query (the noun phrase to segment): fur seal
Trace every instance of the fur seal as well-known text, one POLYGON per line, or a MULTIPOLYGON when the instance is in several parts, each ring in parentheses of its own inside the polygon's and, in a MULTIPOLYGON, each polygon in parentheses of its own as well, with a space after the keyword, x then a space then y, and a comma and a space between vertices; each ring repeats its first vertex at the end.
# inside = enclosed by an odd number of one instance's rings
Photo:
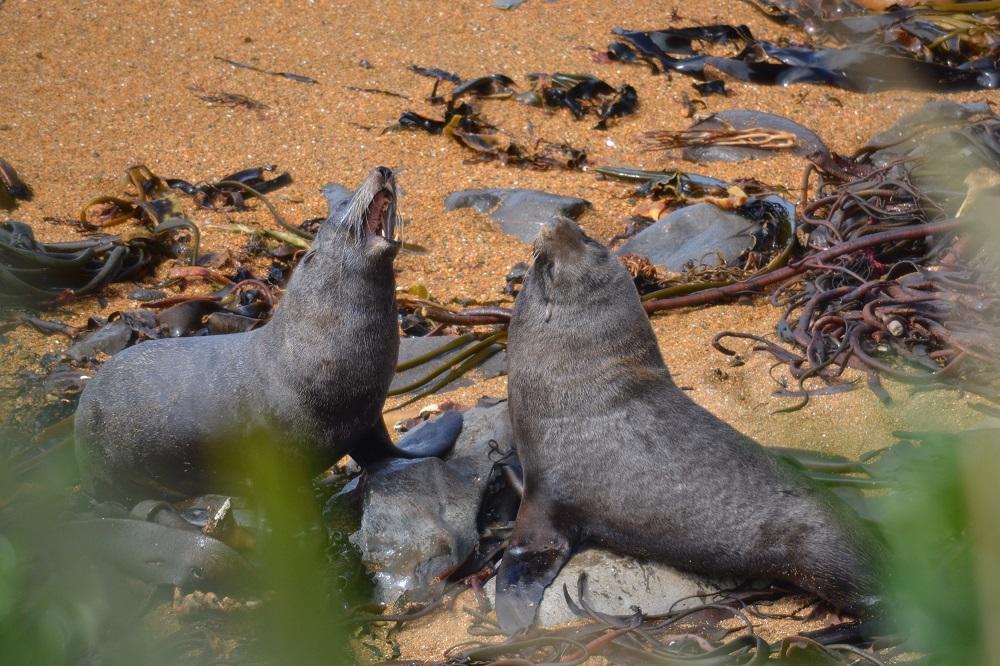
POLYGON ((345 206, 332 211, 291 277, 281 304, 268 324, 250 332, 150 341, 124 350, 108 361, 84 388, 75 417, 76 451, 86 490, 98 496, 140 497, 200 494, 221 489, 225 468, 253 455, 253 437, 269 436, 289 455, 302 460, 318 473, 348 453, 362 465, 388 457, 421 457, 445 452, 424 450, 420 456, 394 448, 380 415, 396 365, 399 344, 393 263, 401 244, 392 239, 398 223, 396 177, 387 167, 372 170, 345 206))
POLYGON ((512 538, 498 569, 496 607, 500 627, 511 635, 531 626, 544 590, 578 546, 589 544, 703 574, 779 579, 816 594, 844 612, 863 615, 880 603, 876 573, 882 546, 848 507, 688 398, 672 381, 630 275, 606 247, 586 236, 573 221, 561 219, 543 228, 534 242, 534 260, 515 304, 509 329, 509 401, 515 444, 524 471, 524 493, 512 538))

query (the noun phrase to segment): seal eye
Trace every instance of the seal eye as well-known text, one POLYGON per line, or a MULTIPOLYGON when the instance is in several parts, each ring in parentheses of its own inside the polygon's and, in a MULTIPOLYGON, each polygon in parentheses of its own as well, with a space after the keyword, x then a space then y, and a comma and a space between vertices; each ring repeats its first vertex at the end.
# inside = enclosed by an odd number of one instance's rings
POLYGON ((196 580, 200 580, 204 577, 204 573, 201 568, 197 567, 192 567, 191 572, 192 577, 196 580))

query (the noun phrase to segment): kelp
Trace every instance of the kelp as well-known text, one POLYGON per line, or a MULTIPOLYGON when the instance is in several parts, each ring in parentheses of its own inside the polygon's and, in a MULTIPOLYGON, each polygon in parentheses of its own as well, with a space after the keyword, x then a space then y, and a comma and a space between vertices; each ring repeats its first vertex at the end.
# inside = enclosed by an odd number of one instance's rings
POLYGON ((150 269, 163 257, 171 253, 166 243, 181 226, 158 226, 151 230, 133 230, 126 236, 101 235, 77 241, 54 243, 43 243, 36 240, 31 226, 17 221, 0 222, 0 305, 13 306, 45 307, 63 304, 76 297, 95 293, 111 282, 135 279, 150 269))
POLYGON ((586 153, 570 145, 537 139, 530 142, 517 142, 494 126, 484 121, 471 104, 450 101, 446 104, 444 116, 441 120, 425 117, 411 111, 404 111, 396 125, 387 128, 382 132, 400 129, 418 129, 433 134, 442 134, 475 153, 478 160, 487 161, 495 160, 507 165, 515 165, 544 170, 554 168, 573 170, 580 169, 586 162, 586 153))
POLYGON ((126 178, 134 191, 128 198, 106 195, 93 198, 81 210, 77 219, 85 230, 102 232, 84 240, 61 243, 42 243, 37 241, 30 226, 14 221, 4 222, 0 231, 0 304, 44 307, 64 303, 73 297, 97 292, 111 282, 137 279, 165 257, 176 257, 181 249, 175 246, 179 233, 190 234, 189 262, 193 266, 199 258, 200 229, 183 214, 178 193, 189 194, 200 207, 216 210, 244 210, 246 197, 257 197, 280 218, 263 195, 292 181, 286 172, 269 179, 266 174, 274 170, 273 166, 256 167, 235 172, 216 182, 195 185, 180 179, 162 178, 143 164, 126 169, 126 178), (116 235, 102 233, 127 223, 133 223, 116 235))
POLYGON ((18 200, 25 201, 31 200, 33 193, 30 187, 22 181, 15 170, 7 161, 0 159, 0 209, 9 211, 16 209, 18 200))
POLYGON ((697 146, 730 146, 749 147, 766 150, 784 150, 796 146, 796 138, 794 134, 773 129, 763 128, 736 129, 729 125, 724 124, 723 128, 700 130, 693 129, 683 130, 652 130, 644 132, 638 136, 644 151, 656 151, 697 146))
POLYGON ((597 77, 589 74, 568 74, 559 72, 551 74, 529 74, 528 78, 532 85, 532 90, 514 97, 522 103, 554 109, 564 108, 569 110, 576 119, 581 119, 588 115, 597 115, 599 120, 594 129, 605 130, 611 120, 634 114, 638 109, 638 92, 630 84, 622 84, 616 88, 597 77))
POLYGON ((578 119, 591 115, 598 119, 595 129, 603 130, 614 120, 635 113, 639 104, 637 91, 627 83, 614 87, 591 74, 528 74, 532 89, 518 92, 516 82, 505 74, 495 73, 466 80, 446 71, 410 66, 413 72, 436 79, 428 102, 446 107, 442 118, 433 118, 408 110, 403 112, 396 124, 383 130, 418 129, 433 134, 444 134, 478 154, 478 159, 500 161, 505 164, 522 165, 542 169, 554 168, 579 169, 585 164, 586 155, 584 151, 564 143, 535 139, 522 142, 515 141, 500 129, 484 120, 469 100, 510 98, 525 104, 551 109, 567 109, 578 119), (446 95, 439 94, 438 89, 442 81, 454 83, 455 87, 446 95))
POLYGON ((1000 358, 994 348, 1000 329, 1000 299, 996 291, 998 278, 988 220, 995 214, 987 187, 976 189, 978 179, 1000 183, 1000 118, 994 115, 956 120, 950 128, 936 123, 911 125, 911 135, 897 143, 893 152, 868 146, 852 158, 818 156, 806 172, 803 198, 808 196, 811 175, 820 180, 813 199, 801 205, 802 236, 806 249, 793 263, 794 274, 779 274, 783 282, 769 300, 782 310, 776 329, 779 341, 727 331, 715 336, 716 349, 733 355, 720 341, 729 337, 752 339, 755 351, 765 351, 786 367, 804 401, 784 411, 800 408, 809 397, 802 384, 812 378, 830 386, 844 384, 841 375, 848 366, 865 372, 869 386, 884 403, 891 400, 879 379, 886 376, 918 389, 957 388, 993 400, 1000 399, 1000 358), (955 203, 948 180, 960 180, 967 173, 968 192, 962 204, 955 203))
POLYGON ((245 210, 247 196, 260 199, 260 195, 272 192, 291 183, 293 177, 287 172, 282 172, 269 179, 266 174, 276 171, 276 165, 265 165, 258 167, 253 167, 234 172, 214 182, 198 184, 193 184, 182 179, 170 178, 164 181, 167 187, 178 190, 194 198, 195 203, 200 207, 212 210, 245 210))
POLYGON ((595 166, 594 171, 602 176, 640 183, 639 187, 633 192, 635 197, 646 197, 662 202, 661 213, 664 208, 706 202, 726 209, 730 209, 745 205, 748 196, 763 196, 780 192, 780 188, 773 187, 752 179, 744 179, 728 182, 706 176, 671 169, 663 170, 646 170, 625 166, 609 166, 595 166))
POLYGON ((748 27, 721 25, 647 31, 637 31, 615 28, 613 32, 647 60, 657 63, 663 71, 674 71, 703 80, 712 79, 707 68, 746 82, 782 86, 800 82, 825 84, 859 92, 899 89, 921 89, 947 93, 1000 87, 1000 57, 996 47, 1000 34, 995 16, 981 18, 964 14, 946 19, 910 10, 897 15, 859 15, 865 26, 845 27, 848 22, 840 17, 825 24, 848 41, 844 47, 782 46, 755 38, 748 27), (714 47, 731 46, 739 50, 728 56, 717 56, 700 50, 702 45, 714 47), (890 29, 905 31, 907 40, 891 34, 890 29), (970 38, 979 47, 970 51, 970 38))

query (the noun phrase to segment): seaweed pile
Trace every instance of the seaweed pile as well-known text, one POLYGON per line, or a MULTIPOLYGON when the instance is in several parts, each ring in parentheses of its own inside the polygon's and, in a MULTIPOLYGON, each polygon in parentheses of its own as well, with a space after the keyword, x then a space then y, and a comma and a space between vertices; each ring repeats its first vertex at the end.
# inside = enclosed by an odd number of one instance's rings
POLYGON ((504 131, 485 120, 473 104, 463 99, 513 99, 522 103, 551 110, 566 109, 578 120, 592 114, 599 119, 594 129, 604 130, 612 120, 636 113, 639 95, 631 85, 623 84, 617 88, 590 74, 528 74, 531 89, 519 92, 513 79, 499 72, 462 81, 456 74, 433 68, 425 68, 414 65, 410 69, 418 74, 436 79, 427 102, 445 107, 442 119, 431 118, 412 111, 403 111, 396 125, 385 130, 402 129, 422 130, 432 134, 443 134, 476 153, 479 160, 497 160, 504 164, 526 166, 538 169, 580 169, 586 162, 586 152, 566 144, 532 138, 525 142, 514 141, 504 131), (439 94, 438 89, 442 81, 455 85, 447 95, 439 94))
POLYGON ((870 13, 848 1, 825 2, 782 0, 752 0, 768 17, 804 28, 814 44, 780 45, 755 37, 747 26, 716 25, 643 31, 616 28, 612 31, 623 41, 612 43, 602 58, 630 62, 641 61, 664 72, 677 72, 703 80, 710 78, 713 71, 747 82, 769 85, 804 83, 824 84, 859 92, 871 92, 896 89, 920 89, 950 92, 997 88, 1000 84, 1000 18, 980 6, 988 3, 953 4, 941 9, 901 9, 884 13, 870 13), (729 55, 711 55, 710 49, 726 46, 736 52, 729 55))
POLYGON ((125 237, 106 235, 75 241, 56 243, 41 243, 35 239, 32 226, 16 221, 0 222, 0 306, 19 306, 47 307, 65 304, 76 297, 95 293, 110 282, 136 278, 153 267, 166 252, 164 241, 179 225, 162 223, 125 237))
POLYGON ((844 391, 854 386, 839 379, 847 366, 866 372, 869 386, 885 403, 890 400, 878 377, 887 376, 920 389, 957 388, 997 401, 1000 360, 994 348, 1000 328, 999 280, 990 230, 1000 177, 1000 119, 984 106, 941 103, 928 107, 872 141, 852 158, 817 154, 806 173, 806 201, 810 177, 815 174, 819 181, 814 197, 801 205, 801 230, 806 249, 793 265, 796 275, 788 276, 771 296, 771 304, 784 308, 776 329, 780 340, 801 350, 794 352, 766 339, 741 333, 722 332, 713 341, 718 350, 734 354, 719 343, 726 337, 750 338, 775 358, 799 384, 798 395, 808 397, 801 387, 808 378, 818 378, 828 386, 822 392, 844 391))
POLYGON ((220 211, 245 210, 247 197, 263 198, 263 194, 284 186, 292 180, 287 172, 269 179, 264 174, 274 168, 270 166, 251 168, 231 174, 216 182, 193 184, 181 179, 162 179, 143 164, 127 168, 126 176, 134 191, 132 197, 100 196, 87 203, 79 213, 79 225, 88 237, 77 241, 45 243, 36 240, 32 226, 11 220, 0 224, 0 305, 42 308, 63 305, 75 297, 96 293, 109 283, 137 279, 149 274, 165 257, 183 259, 192 265, 187 269, 175 268, 169 277, 172 282, 182 279, 207 278, 233 286, 232 280, 213 274, 211 268, 197 265, 204 258, 199 254, 200 230, 183 212, 176 192, 191 196, 197 207, 220 211), (116 235, 104 233, 109 228, 121 226, 127 222, 134 222, 127 229, 116 235))

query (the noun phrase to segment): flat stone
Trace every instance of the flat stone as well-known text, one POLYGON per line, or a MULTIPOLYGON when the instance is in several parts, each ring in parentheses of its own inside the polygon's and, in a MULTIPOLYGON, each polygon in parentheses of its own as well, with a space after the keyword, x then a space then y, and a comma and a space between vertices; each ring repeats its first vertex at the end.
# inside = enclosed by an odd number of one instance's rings
POLYGON ((865 147, 869 149, 888 149, 887 155, 898 157, 913 147, 914 141, 908 140, 915 128, 925 125, 947 125, 957 123, 975 114, 990 113, 990 106, 985 103, 958 103, 947 100, 931 100, 919 109, 904 115, 889 128, 878 133, 868 140, 865 147))
POLYGON ((487 408, 475 408, 465 412, 462 431, 448 460, 429 458, 415 460, 394 459, 369 467, 361 484, 364 494, 361 527, 349 540, 360 549, 363 561, 373 571, 376 585, 375 602, 391 603, 404 594, 412 601, 428 601, 439 593, 444 584, 434 578, 463 561, 475 548, 479 540, 477 514, 493 463, 490 459, 491 440, 509 449, 513 439, 506 402, 487 408))
MULTIPOLYGON (((587 575, 587 601, 597 611, 617 615, 630 615, 638 606, 644 614, 657 614, 698 605, 705 602, 698 598, 684 599, 693 595, 717 593, 721 587, 717 582, 658 563, 646 562, 600 549, 588 549, 578 553, 565 565, 551 585, 546 589, 535 620, 539 626, 550 627, 566 623, 578 618, 565 602, 564 585, 574 602, 579 603, 578 582, 582 573, 587 575)), ((495 598, 495 578, 483 586, 492 602, 495 598)))
POLYGON ((80 361, 87 359, 95 359, 99 353, 113 355, 129 346, 133 335, 133 328, 123 319, 118 319, 106 324, 75 343, 67 350, 66 355, 73 360, 80 361))
POLYGON ((754 223, 746 218, 708 203, 699 203, 673 211, 630 239, 616 251, 619 256, 634 254, 645 256, 652 263, 662 265, 671 271, 680 272, 688 262, 720 265, 719 254, 725 264, 732 264, 752 243, 751 233, 755 227, 754 223))
MULTIPOLYGON (((790 151, 799 155, 807 155, 814 152, 828 150, 824 142, 811 130, 787 118, 769 113, 737 109, 719 112, 706 119, 691 126, 691 130, 721 129, 727 124, 738 130, 757 128, 766 128, 791 133, 797 137, 797 145, 790 151)), ((733 162, 754 159, 768 159, 784 151, 737 146, 695 146, 683 148, 683 159, 694 162, 705 162, 722 161, 733 162)))
POLYGON ((515 236, 526 242, 531 242, 544 224, 560 216, 576 219, 592 204, 583 199, 557 195, 537 190, 492 188, 459 191, 448 195, 445 201, 445 210, 453 210, 461 208, 475 208, 479 213, 489 214, 504 232, 515 236))

